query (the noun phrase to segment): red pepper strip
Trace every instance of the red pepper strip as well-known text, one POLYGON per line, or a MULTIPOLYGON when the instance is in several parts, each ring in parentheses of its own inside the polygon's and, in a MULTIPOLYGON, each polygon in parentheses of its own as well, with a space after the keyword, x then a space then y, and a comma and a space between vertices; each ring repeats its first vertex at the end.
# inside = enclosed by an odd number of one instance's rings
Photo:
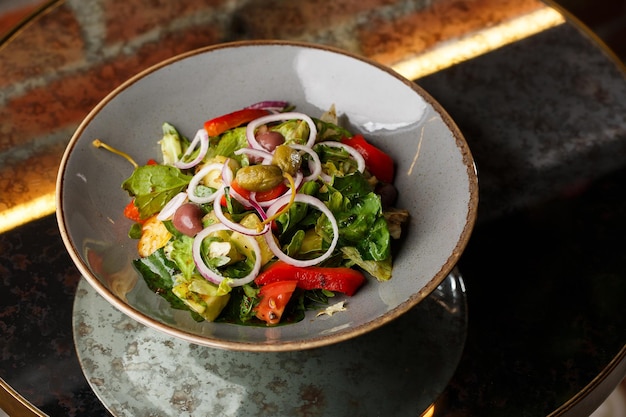
POLYGON ((255 197, 258 202, 266 202, 272 200, 281 196, 287 191, 288 187, 284 183, 280 183, 275 187, 269 190, 265 191, 256 192, 255 197))
POLYGON ((259 295, 260 299, 259 304, 255 307, 256 317, 264 321, 269 325, 273 325, 279 323, 286 306, 297 286, 297 281, 289 280, 291 281, 282 281, 271 283, 260 288, 259 295))
MULTIPOLYGON (((280 184, 273 188, 269 190, 261 192, 256 192, 256 202, 264 202, 272 200, 281 196, 286 192, 288 187, 284 183, 280 183, 280 184)), ((251 192, 241 187, 235 179, 231 182, 231 187, 240 195, 247 200, 251 199, 250 198, 251 192)), ((222 196, 222 199, 220 203, 222 206, 226 206, 226 198, 222 196)))
POLYGON ((366 141, 363 136, 358 134, 350 138, 346 138, 342 139, 342 142, 356 149, 364 158, 367 169, 380 181, 388 183, 392 183, 395 175, 395 171, 393 159, 383 151, 366 141))
POLYGON ((332 291, 341 292, 351 297, 356 291, 365 281, 364 275, 360 272, 351 268, 341 267, 337 268, 327 267, 299 267, 288 264, 282 261, 277 261, 259 274, 255 280, 256 285, 261 286, 276 282, 291 280, 297 280, 297 286, 305 290, 322 289, 332 291))
POLYGON ((134 199, 129 202, 129 203, 124 209, 123 213, 125 217, 135 222, 142 223, 146 222, 145 221, 145 220, 141 218, 140 213, 138 208, 134 203, 134 199))
POLYGON ((153 159, 150 159, 148 160, 146 165, 158 165, 158 162, 157 161, 153 159))
POLYGON ((234 128, 266 115, 270 112, 263 109, 242 109, 215 118, 207 121, 204 124, 204 128, 209 136, 218 136, 226 131, 234 128))

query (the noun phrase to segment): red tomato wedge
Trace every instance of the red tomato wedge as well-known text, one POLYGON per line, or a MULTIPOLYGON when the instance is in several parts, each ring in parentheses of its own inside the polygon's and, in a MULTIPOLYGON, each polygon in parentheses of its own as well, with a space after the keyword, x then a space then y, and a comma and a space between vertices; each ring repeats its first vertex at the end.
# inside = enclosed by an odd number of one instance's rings
POLYGON ((259 290, 260 303, 255 307, 256 317, 270 325, 278 324, 284 312, 285 308, 297 286, 297 282, 293 280, 284 280, 265 285, 259 290))
POLYGON ((298 287, 306 290, 321 289, 339 292, 352 296, 365 281, 364 275, 359 271, 354 269, 343 267, 336 268, 326 267, 300 267, 291 265, 281 261, 277 261, 259 274, 254 282, 261 287, 272 283, 290 280, 296 280, 298 287))
POLYGON ((226 131, 234 128, 254 120, 258 118, 269 114, 269 111, 262 109, 242 109, 215 118, 207 121, 204 124, 204 128, 209 136, 218 136, 226 131))
POLYGON ((395 175, 395 171, 393 159, 383 151, 366 141, 362 135, 356 135, 351 138, 343 138, 341 142, 356 149, 364 158, 367 169, 380 181, 388 183, 392 183, 395 175))

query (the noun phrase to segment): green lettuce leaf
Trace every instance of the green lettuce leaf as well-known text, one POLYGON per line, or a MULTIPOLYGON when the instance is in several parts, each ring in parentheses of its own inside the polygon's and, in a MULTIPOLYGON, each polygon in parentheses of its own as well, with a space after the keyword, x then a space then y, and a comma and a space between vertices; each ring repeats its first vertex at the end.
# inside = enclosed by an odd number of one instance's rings
POLYGON ((340 141, 344 138, 348 138, 353 136, 352 133, 334 123, 314 118, 314 121, 318 130, 317 139, 318 142, 328 140, 336 141, 340 141))
POLYGON ((380 281, 388 281, 392 276, 392 257, 390 256, 384 260, 381 261, 365 260, 361 257, 360 252, 356 247, 342 247, 341 250, 345 258, 351 261, 351 263, 355 264, 367 272, 380 281))
POLYGON ((138 167, 134 170, 131 176, 122 183, 122 188, 135 198, 135 204, 138 208, 142 219, 146 219, 160 211, 165 205, 170 200, 177 194, 185 189, 192 178, 192 176, 184 174, 177 168, 165 165, 147 165, 138 167))
POLYGON ((190 279, 194 273, 195 269, 195 263, 192 254, 192 247, 194 239, 181 233, 177 238, 173 240, 170 247, 171 249, 169 256, 176 264, 178 268, 186 279, 190 279))
MULTIPOLYGON (((359 172, 342 177, 335 177, 332 185, 327 186, 328 192, 323 197, 328 208, 333 212, 339 228, 339 247, 349 246, 358 248, 361 259, 368 260, 381 261, 390 257, 390 236, 386 221, 383 214, 380 196, 373 192, 370 184, 359 172)), ((318 231, 328 242, 332 235, 332 229, 329 221, 322 216, 318 224, 318 231)))
POLYGON ((133 264, 143 278, 150 290, 158 294, 168 301, 172 308, 183 310, 190 310, 172 291, 174 283, 174 277, 178 272, 176 264, 165 256, 164 250, 162 248, 147 257, 137 259, 133 261, 133 264))
POLYGON ((234 152, 240 149, 248 146, 245 127, 240 127, 227 131, 219 137, 219 142, 210 148, 209 152, 206 158, 214 157, 219 155, 237 160, 242 165, 247 165, 247 157, 235 155, 234 152))
POLYGON ((307 143, 309 137, 310 129, 307 123, 303 120, 289 120, 271 128, 270 130, 279 132, 284 136, 286 144, 303 144, 307 143))

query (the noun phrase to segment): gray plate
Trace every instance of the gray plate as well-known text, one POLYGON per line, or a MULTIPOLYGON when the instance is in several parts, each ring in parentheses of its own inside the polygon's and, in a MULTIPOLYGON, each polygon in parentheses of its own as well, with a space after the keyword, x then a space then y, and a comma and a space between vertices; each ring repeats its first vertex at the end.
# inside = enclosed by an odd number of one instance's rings
POLYGON ((405 315, 378 330, 343 343, 311 350, 267 353, 230 351, 191 344, 140 324, 117 310, 105 300, 84 280, 80 281, 74 306, 74 335, 78 356, 85 375, 93 390, 110 412, 116 416, 312 416, 417 416, 433 402, 450 380, 458 364, 466 336, 467 317, 465 288, 461 275, 455 270, 423 301, 405 315))

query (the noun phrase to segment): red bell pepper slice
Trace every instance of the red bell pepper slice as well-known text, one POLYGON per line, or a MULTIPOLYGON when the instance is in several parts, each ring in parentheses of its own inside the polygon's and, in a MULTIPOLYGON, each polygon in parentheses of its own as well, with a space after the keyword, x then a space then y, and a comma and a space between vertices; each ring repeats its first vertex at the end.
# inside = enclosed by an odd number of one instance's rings
POLYGON ((265 285, 260 289, 259 294, 260 299, 259 304, 255 307, 256 317, 264 321, 269 325, 273 325, 279 323, 284 312, 285 308, 297 286, 297 282, 292 279, 287 281, 280 281, 265 285))
POLYGON ((350 138, 346 138, 342 139, 342 142, 356 149, 364 158, 367 169, 380 181, 388 183, 392 183, 395 175, 394 161, 388 154, 366 141, 362 135, 358 134, 350 138))
POLYGON ((331 268, 333 267, 300 267, 288 264, 282 261, 277 261, 259 274, 255 280, 256 285, 262 286, 277 282, 289 280, 296 280, 298 287, 306 290, 321 289, 343 293, 351 297, 365 281, 365 277, 360 271, 345 267, 331 268))
POLYGON ((258 118, 269 114, 269 111, 262 109, 242 109, 215 118, 207 121, 204 124, 204 128, 209 136, 218 136, 226 131, 234 128, 254 120, 258 118))
MULTIPOLYGON (((280 184, 273 188, 269 190, 260 192, 256 192, 255 196, 256 202, 266 202, 272 200, 281 196, 287 191, 288 187, 284 183, 280 183, 280 184)), ((240 195, 247 200, 249 200, 251 195, 250 191, 243 188, 239 185, 236 179, 232 180, 230 185, 232 189, 236 191, 240 195)), ((226 198, 222 196, 222 199, 220 203, 222 206, 226 206, 226 198)))
POLYGON ((129 202, 129 203, 124 209, 123 213, 125 217, 135 222, 140 223, 144 223, 146 219, 142 219, 140 215, 139 209, 134 203, 134 199, 129 202))
MULTIPOLYGON (((141 218, 140 213, 138 207, 134 203, 134 198, 125 207, 123 211, 124 216, 129 219, 135 222, 139 223, 143 223, 147 220, 141 218)), ((159 163, 153 159, 149 159, 145 165, 156 165, 159 163)))

